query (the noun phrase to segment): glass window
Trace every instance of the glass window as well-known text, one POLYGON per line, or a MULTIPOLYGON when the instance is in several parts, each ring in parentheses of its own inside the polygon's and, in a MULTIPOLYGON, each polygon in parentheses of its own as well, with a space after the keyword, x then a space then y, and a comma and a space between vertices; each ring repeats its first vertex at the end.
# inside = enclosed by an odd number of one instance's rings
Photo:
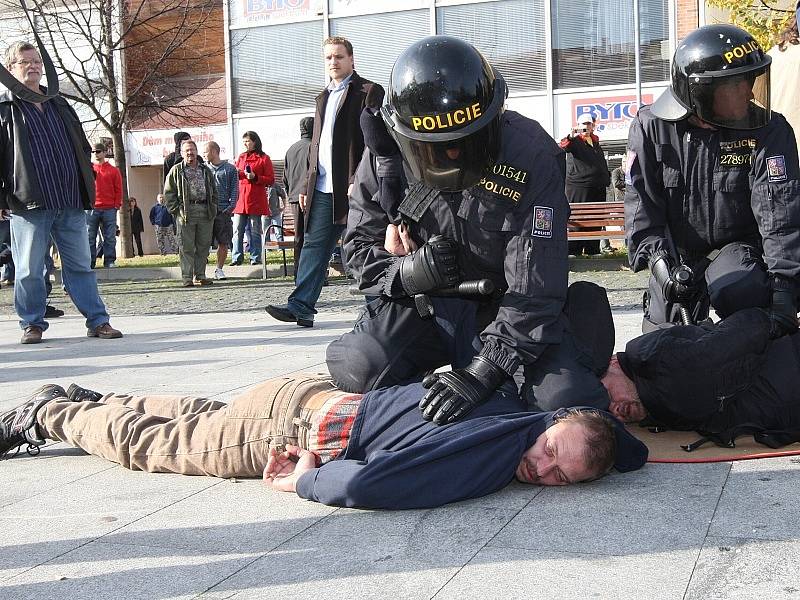
POLYGON ((469 42, 481 51, 490 63, 500 71, 508 84, 510 92, 546 90, 546 60, 544 0, 505 0, 501 2, 492 2, 442 7, 436 8, 437 33, 456 36, 469 42))
POLYGON ((377 83, 387 89, 392 66, 398 55, 412 43, 431 34, 428 10, 414 10, 359 16, 343 17, 330 20, 330 36, 343 36, 353 44, 355 68, 359 75, 377 83))
MULTIPOLYGON (((552 14, 553 74, 555 89, 633 83, 635 79, 633 0, 552 0, 552 14)), ((639 0, 640 14, 641 78, 645 82, 669 80, 669 57, 667 52, 669 19, 667 0, 639 0)))
POLYGON ((322 20, 235 30, 231 30, 232 96, 234 113, 306 108, 314 106, 314 99, 321 91, 325 83, 324 66, 322 55, 323 29, 322 20))

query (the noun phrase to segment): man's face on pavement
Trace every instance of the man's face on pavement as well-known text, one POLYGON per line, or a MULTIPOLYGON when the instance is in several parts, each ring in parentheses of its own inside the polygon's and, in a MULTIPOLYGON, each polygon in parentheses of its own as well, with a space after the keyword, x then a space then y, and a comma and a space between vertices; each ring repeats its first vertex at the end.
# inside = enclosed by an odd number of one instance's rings
POLYGON ((547 486, 566 485, 586 480, 596 475, 585 466, 584 450, 587 443, 583 425, 569 422, 558 422, 549 428, 537 438, 536 442, 524 453, 516 470, 516 478, 521 482, 547 486))
POLYGON ((183 141, 181 148, 181 155, 185 162, 190 165, 194 166, 197 162, 197 149, 195 143, 192 141, 183 141))
POLYGON ((329 44, 324 47, 324 56, 327 72, 330 78, 336 82, 340 82, 347 78, 354 70, 354 61, 353 56, 348 54, 344 45, 338 44, 329 44))
POLYGON ((23 50, 16 58, 9 69, 13 76, 28 87, 38 91, 39 84, 42 78, 43 68, 41 57, 36 50, 28 49, 30 50, 23 50))

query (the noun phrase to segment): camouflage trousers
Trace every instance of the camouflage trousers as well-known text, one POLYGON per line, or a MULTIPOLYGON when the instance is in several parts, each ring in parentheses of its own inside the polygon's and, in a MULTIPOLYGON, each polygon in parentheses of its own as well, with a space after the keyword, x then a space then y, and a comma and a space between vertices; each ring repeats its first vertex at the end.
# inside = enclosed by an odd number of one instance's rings
POLYGON ((174 254, 178 252, 178 246, 174 231, 172 226, 162 226, 156 225, 154 226, 157 244, 161 255, 174 254))

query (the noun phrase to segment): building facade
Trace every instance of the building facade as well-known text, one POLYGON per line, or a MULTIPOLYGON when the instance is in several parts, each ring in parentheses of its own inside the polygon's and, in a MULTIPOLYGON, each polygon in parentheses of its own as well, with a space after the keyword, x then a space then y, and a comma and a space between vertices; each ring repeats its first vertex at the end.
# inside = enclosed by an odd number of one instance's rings
POLYGON ((314 98, 326 83, 320 43, 329 35, 345 36, 354 44, 355 69, 363 76, 387 86, 392 64, 399 53, 414 41, 433 34, 455 35, 474 44, 503 75, 510 86, 507 107, 539 121, 556 140, 566 135, 579 115, 587 111, 597 118, 599 134, 608 151, 611 166, 619 165, 630 122, 640 103, 650 103, 668 84, 670 59, 678 39, 696 27, 701 13, 697 0, 638 0, 639 16, 638 62, 634 23, 634 0, 227 0, 226 24, 229 48, 228 84, 231 128, 235 144, 244 130, 257 130, 274 162, 280 163, 288 146, 297 139, 299 118, 313 114, 314 98))

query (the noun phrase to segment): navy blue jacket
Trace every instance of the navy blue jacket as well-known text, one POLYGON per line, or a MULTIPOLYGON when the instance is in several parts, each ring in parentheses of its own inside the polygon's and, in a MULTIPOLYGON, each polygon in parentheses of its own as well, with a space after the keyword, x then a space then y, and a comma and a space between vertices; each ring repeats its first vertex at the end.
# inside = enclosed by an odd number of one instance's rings
POLYGON ((149 216, 151 224, 163 227, 168 227, 173 225, 174 221, 172 216, 165 205, 157 204, 151 208, 149 216))
MULTIPOLYGON (((356 417, 347 448, 337 459, 304 474, 298 479, 296 490, 300 497, 335 506, 395 509, 427 508, 485 495, 500 490, 513 480, 521 456, 553 422, 553 413, 530 413, 515 391, 504 386, 489 402, 478 407, 459 422, 440 427, 422 419, 418 405, 425 392, 419 383, 371 391, 364 396, 356 417)), ((617 430, 618 449, 615 467, 621 471, 638 469, 646 462, 647 448, 618 425, 617 430)))

